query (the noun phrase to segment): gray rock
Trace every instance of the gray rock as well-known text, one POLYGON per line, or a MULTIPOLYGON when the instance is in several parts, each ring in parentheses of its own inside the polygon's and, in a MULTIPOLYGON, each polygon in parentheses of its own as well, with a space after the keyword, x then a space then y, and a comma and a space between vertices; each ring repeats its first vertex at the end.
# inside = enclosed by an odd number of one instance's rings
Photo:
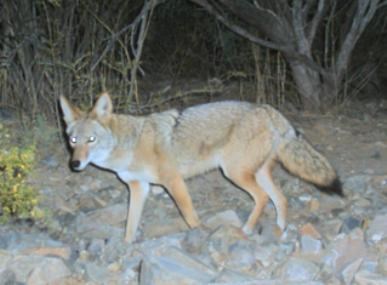
POLYGON ((257 264, 255 254, 255 247, 253 243, 249 241, 238 241, 230 246, 229 251, 229 255, 225 266, 230 269, 236 270, 245 273, 253 273, 257 268, 257 264))
POLYGON ((87 249, 90 254, 96 256, 100 255, 104 249, 105 245, 105 240, 101 239, 93 239, 88 246, 87 249))
POLYGON ((350 233, 353 229, 357 228, 361 228, 361 226, 363 222, 363 220, 352 216, 349 216, 343 220, 343 222, 342 226, 340 230, 340 233, 344 233, 346 234, 350 233))
POLYGON ((319 277, 320 268, 314 263, 300 258, 293 257, 288 260, 282 265, 277 273, 281 279, 294 282, 303 281, 313 281, 319 277))
POLYGON ((355 175, 346 179, 344 182, 343 188, 353 193, 353 192, 360 193, 365 193, 368 187, 369 183, 371 179, 370 175, 355 175))
MULTIPOLYGON (((207 284, 210 285, 286 285, 323 285, 328 284, 323 282, 315 281, 297 281, 293 282, 291 281, 287 281, 284 284, 284 280, 276 279, 267 279, 263 280, 259 279, 257 279, 252 281, 234 282, 222 282, 220 283, 216 282, 207 284)), ((329 283, 329 285, 335 285, 330 283, 329 283)))
POLYGON ((0 285, 12 285, 17 284, 16 277, 15 273, 13 271, 5 269, 6 270, 1 271, 0 269, 0 285))
POLYGON ((8 231, 0 234, 0 243, 2 248, 11 251, 15 252, 19 252, 25 250, 29 248, 44 247, 62 247, 63 243, 59 241, 51 239, 47 234, 41 233, 24 233, 12 231, 8 231))
POLYGON ((97 283, 98 284, 106 284, 106 283, 110 278, 109 272, 106 266, 98 265, 95 263, 85 263, 84 266, 85 266, 86 274, 89 280, 97 283))
POLYGON ((140 285, 146 285, 150 284, 155 285, 190 284, 194 285, 201 284, 207 284, 215 277, 216 273, 209 266, 198 261, 187 255, 179 249, 171 247, 173 248, 166 248, 160 249, 154 254, 147 254, 144 259, 141 265, 140 278, 140 285))
POLYGON ((88 219, 92 222, 96 222, 101 223, 112 225, 119 225, 124 222, 126 221, 127 215, 127 207, 128 207, 127 203, 120 203, 103 208, 92 211, 87 213, 87 215, 88 219))
POLYGON ((387 285, 387 276, 385 275, 378 274, 367 271, 361 271, 356 274, 354 279, 357 285, 387 285))
POLYGON ((235 211, 231 210, 225 210, 227 211, 220 212, 213 215, 204 221, 204 224, 210 228, 214 229, 222 225, 231 225, 237 227, 242 227, 242 223, 235 211))
POLYGON ((379 272, 380 272, 385 275, 387 276, 387 257, 386 253, 380 253, 383 255, 379 258, 379 262, 378 266, 379 272))
POLYGON ((0 250, 0 271, 3 268, 5 268, 7 264, 12 258, 12 254, 10 252, 2 250, 0 250))
POLYGON ((358 259, 366 257, 367 253, 367 249, 366 245, 364 241, 364 234, 361 229, 357 228, 348 235, 342 234, 338 235, 336 239, 332 240, 328 246, 324 258, 324 263, 333 270, 335 274, 339 274, 344 268, 344 267, 358 259))
POLYGON ((41 263, 43 262, 46 257, 38 256, 34 256, 23 255, 19 256, 15 256, 12 260, 9 261, 7 265, 7 269, 13 271, 15 274, 17 283, 18 282, 25 283, 27 280, 28 276, 33 270, 35 268, 41 263))
POLYGON ((378 242, 383 239, 387 237, 387 214, 380 214, 375 217, 371 222, 367 231, 367 234, 368 240, 372 240, 374 242, 378 242))
POLYGON ((112 263, 118 260, 127 254, 127 252, 130 252, 132 248, 132 245, 130 245, 124 241, 123 236, 115 236, 113 237, 108 239, 108 240, 104 248, 100 257, 104 262, 108 263, 112 263))
POLYGON ((247 240, 245 235, 240 228, 235 227, 231 226, 226 226, 222 225, 213 233, 209 236, 208 241, 207 247, 210 254, 214 262, 220 266, 224 265, 228 259, 230 249, 232 245, 237 243, 238 241, 247 240))
POLYGON ((305 236, 301 236, 301 250, 302 254, 309 255, 320 255, 322 252, 323 245, 321 240, 319 239, 317 239, 307 235, 303 235, 305 236))
POLYGON ((271 244, 265 244, 260 246, 256 248, 255 252, 255 256, 256 260, 260 262, 264 267, 271 267, 275 264, 276 258, 277 255, 280 250, 280 247, 274 243, 269 243, 271 244))
POLYGON ((40 263, 36 265, 34 269, 30 273, 26 282, 27 285, 41 285, 52 284, 61 279, 70 276, 71 272, 61 259, 57 258, 48 257, 43 259, 40 263))
POLYGON ((209 233, 200 228, 196 228, 187 232, 182 242, 182 246, 186 252, 194 254, 199 254, 204 250, 206 250, 204 245, 209 235, 209 233))
POLYGON ((243 284, 250 281, 251 282, 255 280, 253 277, 233 270, 227 269, 223 269, 216 278, 211 284, 215 284, 217 283, 221 284, 228 283, 234 284, 243 283, 243 284))
POLYGON ((78 235, 79 235, 83 238, 98 239, 105 239, 114 236, 120 237, 122 240, 124 236, 124 223, 126 220, 127 212, 127 208, 126 204, 116 204, 108 207, 92 211, 86 214, 79 214, 75 220, 72 226, 78 235))
POLYGON ((342 275, 342 279, 345 284, 348 285, 352 284, 352 282, 356 273, 359 269, 363 261, 363 259, 361 258, 359 258, 345 267, 341 274, 342 275))
POLYGON ((144 235, 148 238, 156 238, 164 236, 171 234, 185 231, 188 229, 187 225, 180 215, 175 217, 168 217, 164 219, 160 220, 152 221, 147 220, 147 221, 142 228, 144 235))

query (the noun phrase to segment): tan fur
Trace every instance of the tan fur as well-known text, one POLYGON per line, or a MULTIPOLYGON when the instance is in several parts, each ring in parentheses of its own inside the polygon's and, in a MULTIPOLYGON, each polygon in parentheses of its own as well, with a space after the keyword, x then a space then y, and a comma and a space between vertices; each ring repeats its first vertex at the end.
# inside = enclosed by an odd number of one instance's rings
POLYGON ((175 109, 142 117, 114 114, 110 96, 106 92, 100 96, 92 110, 86 114, 71 106, 65 98, 61 97, 60 101, 73 153, 71 165, 77 170, 82 170, 89 163, 114 171, 129 186, 131 193, 125 240, 133 242, 150 184, 162 184, 172 196, 189 226, 194 227, 199 226, 199 219, 192 204, 184 179, 217 167, 221 168, 225 176, 250 194, 255 201, 255 205, 244 227, 244 231, 248 233, 252 231, 269 198, 273 201, 277 211, 277 223, 281 229, 285 228, 287 201, 285 197, 274 183, 272 177, 272 171, 279 160, 290 172, 320 186, 329 186, 338 177, 326 159, 301 137, 297 136, 293 127, 279 112, 267 105, 254 105, 249 103, 228 101, 201 105, 186 109, 180 115, 175 109))

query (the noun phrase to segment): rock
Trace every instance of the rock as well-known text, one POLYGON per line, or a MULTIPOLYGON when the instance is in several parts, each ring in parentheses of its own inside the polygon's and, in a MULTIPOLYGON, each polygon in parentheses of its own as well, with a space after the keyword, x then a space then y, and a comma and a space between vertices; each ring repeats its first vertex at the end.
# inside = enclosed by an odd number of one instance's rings
POLYGON ((315 228, 312 224, 308 223, 306 224, 305 224, 299 229, 300 237, 301 253, 305 255, 317 255, 321 253, 323 245, 321 240, 321 236, 320 234, 315 228))
POLYGON ((345 284, 348 285, 352 284, 355 274, 359 269, 363 261, 363 259, 361 258, 359 258, 345 267, 341 274, 342 275, 342 279, 345 284))
POLYGON ((149 221, 145 223, 142 229, 144 233, 144 237, 145 235, 148 239, 151 238, 156 238, 179 232, 186 231, 188 228, 186 224, 183 219, 179 216, 175 217, 168 217, 168 219, 165 219, 161 221, 154 221, 156 222, 149 221))
POLYGON ((269 267, 273 268, 276 260, 276 257, 279 251, 280 251, 280 247, 274 243, 271 243, 267 244, 261 245, 255 249, 255 257, 257 261, 265 267, 269 267))
POLYGON ((361 194, 366 192, 371 178, 369 175, 355 175, 346 179, 344 182, 343 188, 347 190, 352 193, 356 192, 357 193, 361 193, 361 194))
POLYGON ((81 193, 79 196, 77 200, 77 205, 79 210, 84 211, 94 211, 94 209, 97 209, 102 207, 106 207, 107 203, 103 200, 98 197, 95 193, 88 191, 89 192, 81 193))
POLYGON ((359 197, 353 202, 352 203, 352 207, 356 209, 357 207, 357 211, 361 212, 365 210, 362 209, 370 207, 372 204, 372 202, 368 199, 363 197, 359 197))
POLYGON ((198 254, 202 252, 202 250, 205 250, 204 246, 207 239, 209 235, 209 233, 205 231, 201 228, 197 228, 187 232, 182 242, 182 246, 186 252, 187 251, 189 253, 198 254))
POLYGON ((108 284, 108 282, 110 278, 110 273, 106 266, 99 265, 95 263, 91 263, 89 262, 84 264, 84 268, 86 269, 86 274, 89 280, 94 282, 97 284, 108 284))
POLYGON ((6 232, 0 232, 0 243, 2 248, 10 251, 19 252, 33 248, 47 247, 50 248, 61 248, 65 246, 59 241, 51 239, 47 234, 39 233, 27 233, 15 232, 11 230, 6 232))
POLYGON ((52 256, 59 257, 65 260, 69 260, 71 256, 72 251, 70 247, 65 246, 63 247, 41 247, 29 248, 21 251, 21 254, 28 255, 35 255, 48 256, 52 256))
POLYGON ((10 285, 17 284, 16 276, 14 272, 10 270, 4 269, 6 270, 1 270, 0 268, 0 285, 10 285))
POLYGON ((382 275, 366 271, 361 271, 356 274, 354 279, 357 285, 387 285, 387 277, 385 274, 384 276, 382 275))
POLYGON ((367 253, 367 249, 366 245, 364 241, 364 234, 361 229, 357 228, 352 231, 349 235, 341 234, 329 244, 326 254, 324 258, 324 262, 327 266, 331 267, 335 274, 339 274, 347 265, 357 260, 358 259, 366 257, 367 253))
POLYGON ((375 259, 370 258, 368 259, 364 259, 359 270, 360 271, 366 271, 376 273, 378 269, 378 261, 375 259))
POLYGON ((319 203, 320 203, 320 206, 319 211, 322 213, 331 213, 335 211, 343 211, 341 210, 345 207, 345 203, 344 199, 340 198, 335 195, 336 196, 326 195, 321 195, 319 203))
POLYGON ((32 256, 24 255, 19 255, 10 260, 7 265, 7 269, 8 269, 14 272, 16 277, 17 282, 25 283, 27 279, 29 274, 40 264, 44 262, 44 259, 49 257, 38 256, 30 255, 32 256))
POLYGON ((320 207, 320 203, 318 199, 317 199, 314 198, 310 200, 308 204, 309 211, 313 212, 317 212, 318 211, 320 207))
MULTIPOLYGON (((287 281, 285 284, 283 280, 277 279, 256 279, 252 281, 236 282, 219 282, 209 283, 209 285, 282 285, 286 284, 287 285, 325 285, 324 283, 316 281, 311 281, 299 282, 301 281, 293 282, 287 281)), ((336 285, 334 284, 328 283, 330 284, 328 285, 336 285)))
POLYGON ((187 255, 177 248, 169 247, 171 248, 162 248, 152 254, 146 254, 141 265, 140 276, 140 284, 144 285, 153 284, 151 285, 192 284, 207 284, 215 277, 216 273, 209 266, 198 261, 187 255))
POLYGON ((387 237, 385 238, 384 238, 376 244, 378 252, 379 252, 383 255, 386 255, 387 257, 387 237))
POLYGON ((30 273, 26 282, 26 285, 40 285, 53 284, 57 281, 63 278, 71 275, 71 272, 61 259, 57 258, 53 258, 49 257, 44 259, 38 264, 35 267, 30 273))
POLYGON ((364 221, 360 219, 352 216, 349 216, 343 220, 343 223, 340 230, 340 233, 344 233, 346 234, 350 233, 353 229, 357 228, 361 228, 363 222, 364 221))
POLYGON ((90 221, 90 222, 94 222, 106 224, 111 225, 119 225, 124 222, 126 221, 127 215, 128 206, 127 203, 119 203, 121 204, 117 204, 103 208, 92 211, 88 213, 87 212, 87 216, 90 221))
MULTIPOLYGON (((112 218, 112 222, 105 223, 97 219, 98 214, 91 216, 86 214, 80 213, 76 218, 70 228, 71 231, 75 231, 77 235, 78 235, 82 238, 97 239, 106 239, 112 237, 120 237, 122 240, 124 237, 124 225, 120 226, 116 224, 112 218)), ((122 215, 126 217, 126 213, 122 215)), ((106 220, 106 216, 104 219, 106 220)))
POLYGON ((310 255, 310 254, 314 255, 318 255, 322 253, 322 247, 323 249, 322 241, 318 239, 316 239, 310 236, 306 235, 302 236, 301 237, 301 242, 300 240, 301 248, 301 253, 306 255, 310 255))
POLYGON ((117 272, 121 270, 122 268, 121 269, 121 264, 118 262, 114 262, 110 264, 109 264, 107 268, 110 272, 117 272))
POLYGON ((108 239, 106 244, 102 251, 102 253, 99 258, 108 263, 112 263, 118 260, 123 256, 124 256, 129 252, 131 251, 132 247, 124 241, 123 236, 115 236, 113 237, 108 239))
POLYGON ((219 226, 224 225, 230 225, 236 227, 242 227, 242 223, 235 211, 231 210, 227 210, 222 212, 217 213, 214 215, 205 220, 204 223, 207 227, 215 229, 219 226))
POLYGON ((316 239, 321 239, 321 235, 315 228, 312 224, 308 223, 306 224, 304 224, 299 230, 300 235, 303 236, 307 236, 316 239))
POLYGON ((100 255, 104 249, 106 242, 105 244, 105 240, 101 239, 93 239, 90 243, 87 248, 87 250, 91 255, 96 256, 100 255))
POLYGON ((383 239, 387 237, 387 214, 380 214, 375 217, 370 223, 367 233, 368 240, 370 240, 374 242, 378 242, 383 239))
POLYGON ((229 254, 228 259, 225 265, 227 268, 239 271, 245 273, 252 273, 257 270, 255 252, 255 246, 253 242, 247 241, 238 241, 231 245, 229 249, 229 254))
POLYGON ((216 231, 211 234, 208 239, 208 250, 214 262, 220 266, 224 265, 228 259, 229 253, 231 246, 239 241, 247 239, 245 235, 241 229, 236 227, 230 226, 223 226, 218 227, 216 231))
POLYGON ((298 282, 301 281, 312 281, 319 277, 320 268, 314 263, 300 258, 292 257, 284 263, 279 269, 277 273, 282 280, 298 282))
POLYGON ((378 263, 378 268, 379 272, 387 276, 387 257, 385 253, 382 253, 378 263))
POLYGON ((339 233, 343 223, 341 219, 332 219, 334 220, 329 220, 325 221, 320 225, 319 230, 324 233, 324 238, 328 239, 329 240, 334 240, 337 236, 339 233))
MULTIPOLYGON (((260 233, 260 238, 263 242, 267 242, 280 241, 283 233, 282 232, 278 226, 271 220, 269 221, 261 221, 262 229, 260 233)), ((286 234, 292 226, 291 224, 287 224, 287 229, 285 233, 286 236, 286 234)))
POLYGON ((211 284, 226 284, 228 283, 233 284, 237 284, 241 283, 243 284, 255 281, 253 277, 233 270, 227 269, 223 269, 221 272, 211 284))
POLYGON ((5 268, 7 264, 12 258, 13 257, 11 253, 7 251, 1 250, 0 251, 0 272, 1 270, 1 269, 5 268))

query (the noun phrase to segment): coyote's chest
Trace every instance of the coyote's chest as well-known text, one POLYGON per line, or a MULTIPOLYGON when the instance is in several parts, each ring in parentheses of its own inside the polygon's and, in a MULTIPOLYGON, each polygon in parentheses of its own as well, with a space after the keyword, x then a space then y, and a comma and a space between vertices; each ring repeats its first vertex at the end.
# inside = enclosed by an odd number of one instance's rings
POLYGON ((151 173, 145 169, 142 170, 132 171, 129 170, 117 172, 117 174, 122 181, 127 182, 133 181, 152 182, 154 179, 152 173, 151 173))

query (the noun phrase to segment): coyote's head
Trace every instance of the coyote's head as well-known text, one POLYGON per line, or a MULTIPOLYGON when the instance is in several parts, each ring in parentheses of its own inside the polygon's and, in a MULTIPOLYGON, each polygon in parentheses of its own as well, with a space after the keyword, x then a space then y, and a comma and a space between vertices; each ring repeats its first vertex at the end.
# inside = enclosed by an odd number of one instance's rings
POLYGON ((76 107, 73 107, 65 97, 61 96, 60 99, 60 104, 63 114, 63 118, 67 126, 66 131, 69 140, 69 144, 73 151, 72 158, 70 164, 71 168, 78 171, 83 170, 89 163, 93 163, 97 164, 106 160, 114 146, 114 140, 110 128, 108 127, 112 116, 112 103, 108 93, 103 93, 97 100, 90 112, 83 112, 76 107))

